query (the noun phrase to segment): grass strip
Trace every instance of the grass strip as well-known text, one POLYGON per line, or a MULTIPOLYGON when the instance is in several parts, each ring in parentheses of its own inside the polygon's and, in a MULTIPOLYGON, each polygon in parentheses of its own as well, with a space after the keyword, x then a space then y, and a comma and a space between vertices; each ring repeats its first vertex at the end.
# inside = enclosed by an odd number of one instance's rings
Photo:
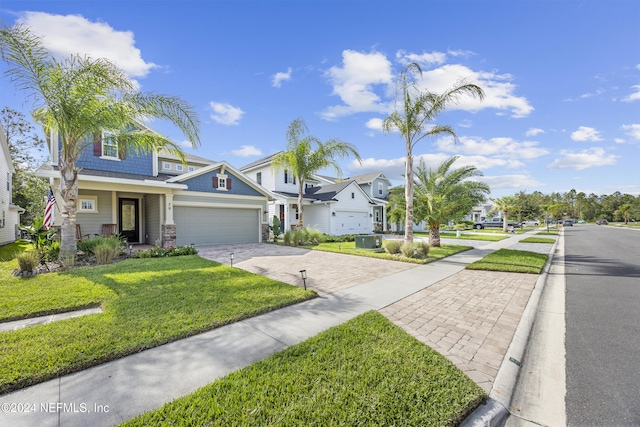
MULTIPOLYGON (((498 241, 503 240, 509 237, 504 235, 488 234, 469 232, 461 233, 459 237, 458 237, 456 232, 441 232, 440 237, 443 238, 454 239, 467 240, 490 241, 498 241)), ((428 237, 430 233, 416 232, 413 234, 416 235, 428 237)))
POLYGON ((551 244, 555 243, 555 239, 549 238, 532 237, 528 237, 520 241, 522 243, 544 243, 551 244))
POLYGON ((549 255, 532 252, 506 249, 500 249, 479 260, 466 266, 467 269, 526 273, 539 274, 547 261, 549 255))
POLYGON ((3 276, 0 294, 0 304, 15 313, 20 311, 18 304, 36 307, 39 312, 59 308, 57 304, 70 304, 67 294, 76 292, 78 302, 99 300, 104 310, 101 314, 70 319, 8 332, 0 333, 0 394, 115 359, 281 307, 314 297, 316 293, 195 256, 163 258, 133 259, 104 266, 80 268, 61 273, 52 273, 25 279, 3 276), (27 288, 21 300, 13 296, 9 299, 2 291, 13 288, 14 295, 27 288), (48 280, 56 285, 38 290, 48 280))
POLYGON ((161 409, 142 415, 122 424, 127 427, 160 425, 255 426, 373 426, 454 426, 486 397, 482 389, 447 359, 409 335, 375 311, 371 311, 216 381, 187 396, 165 405, 161 409))
POLYGON ((471 246, 451 245, 443 245, 440 247, 431 247, 429 251, 429 256, 423 259, 419 258, 408 258, 396 255, 389 254, 382 249, 363 249, 355 247, 355 242, 344 242, 340 243, 335 242, 323 243, 312 246, 303 246, 309 249, 353 255, 413 263, 418 264, 424 264, 450 256, 473 248, 471 246))

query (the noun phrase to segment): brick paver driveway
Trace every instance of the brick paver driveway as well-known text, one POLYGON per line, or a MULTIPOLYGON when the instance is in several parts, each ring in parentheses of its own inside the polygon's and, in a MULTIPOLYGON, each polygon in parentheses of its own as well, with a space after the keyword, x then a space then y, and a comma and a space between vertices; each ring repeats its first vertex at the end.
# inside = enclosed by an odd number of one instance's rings
POLYGON ((197 248, 201 257, 230 265, 230 253, 234 254, 233 266, 239 268, 296 286, 302 286, 300 270, 306 269, 307 273, 307 288, 315 290, 319 295, 331 293, 398 272, 417 267, 416 264, 319 251, 269 244, 240 244, 224 246, 203 246, 197 248))

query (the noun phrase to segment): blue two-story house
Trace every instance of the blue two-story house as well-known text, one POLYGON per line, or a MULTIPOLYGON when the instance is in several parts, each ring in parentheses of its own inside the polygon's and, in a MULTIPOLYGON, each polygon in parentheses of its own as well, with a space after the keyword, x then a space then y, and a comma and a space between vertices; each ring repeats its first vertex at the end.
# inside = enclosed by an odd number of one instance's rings
MULTIPOLYGON (((161 246, 208 245, 261 242, 268 240, 268 202, 274 198, 270 192, 224 161, 218 162, 187 154, 185 163, 163 151, 143 154, 125 150, 101 135, 95 135, 79 156, 76 165, 80 170, 78 176, 78 202, 77 209, 78 239, 102 234, 104 230, 113 230, 132 243, 142 243, 161 246)), ((47 138, 51 162, 38 170, 37 176, 48 178, 61 208, 59 165, 61 145, 56 134, 47 138)), ((60 209, 56 209, 54 225, 61 225, 60 209)))

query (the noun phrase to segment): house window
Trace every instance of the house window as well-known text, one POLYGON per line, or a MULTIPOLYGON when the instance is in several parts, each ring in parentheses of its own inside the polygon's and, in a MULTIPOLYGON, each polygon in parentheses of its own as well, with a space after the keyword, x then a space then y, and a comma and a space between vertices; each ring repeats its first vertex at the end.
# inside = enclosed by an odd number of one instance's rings
POLYGON ((102 156, 105 157, 118 159, 118 143, 117 138, 112 135, 111 133, 107 132, 103 132, 102 143, 102 156))
POLYGON ((188 166, 188 172, 190 172, 195 171, 195 167, 193 166, 188 166))
POLYGON ((219 176, 218 181, 218 189, 226 189, 226 178, 220 178, 219 176))
POLYGON ((351 194, 351 198, 354 199, 355 199, 355 194, 353 191, 351 194))
POLYGON ((262 183, 262 173, 260 172, 259 171, 256 175, 256 182, 261 185, 262 183))
POLYGON ((167 162, 163 162, 163 169, 166 170, 170 170, 171 168, 171 164, 167 162))
POLYGON ((378 183, 378 195, 382 196, 383 194, 383 183, 378 183))
POLYGON ((288 183, 288 171, 286 170, 284 170, 284 182, 285 184, 288 183))
POLYGON ((87 213, 94 213, 98 212, 97 207, 97 196, 85 196, 83 195, 78 197, 78 212, 87 213))
POLYGON ((216 174, 213 178, 213 187, 214 189, 224 191, 231 190, 231 177, 225 174, 216 174))
POLYGON ((182 170, 183 172, 183 165, 176 165, 176 170, 181 172, 182 170))

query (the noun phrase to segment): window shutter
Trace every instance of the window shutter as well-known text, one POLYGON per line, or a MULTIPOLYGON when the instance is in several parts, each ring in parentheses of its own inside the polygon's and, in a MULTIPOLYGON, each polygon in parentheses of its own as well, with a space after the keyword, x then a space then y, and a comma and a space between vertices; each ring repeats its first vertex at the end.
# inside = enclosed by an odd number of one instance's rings
POLYGON ((232 186, 231 188, 231 184, 232 182, 231 177, 228 177, 226 181, 226 186, 227 190, 231 190, 232 186))
POLYGON ((94 133, 93 136, 94 140, 93 147, 93 155, 96 156, 101 156, 102 154, 102 138, 101 133, 94 133))
POLYGON ((213 177, 213 188, 216 189, 218 188, 218 179, 217 177, 213 177))

